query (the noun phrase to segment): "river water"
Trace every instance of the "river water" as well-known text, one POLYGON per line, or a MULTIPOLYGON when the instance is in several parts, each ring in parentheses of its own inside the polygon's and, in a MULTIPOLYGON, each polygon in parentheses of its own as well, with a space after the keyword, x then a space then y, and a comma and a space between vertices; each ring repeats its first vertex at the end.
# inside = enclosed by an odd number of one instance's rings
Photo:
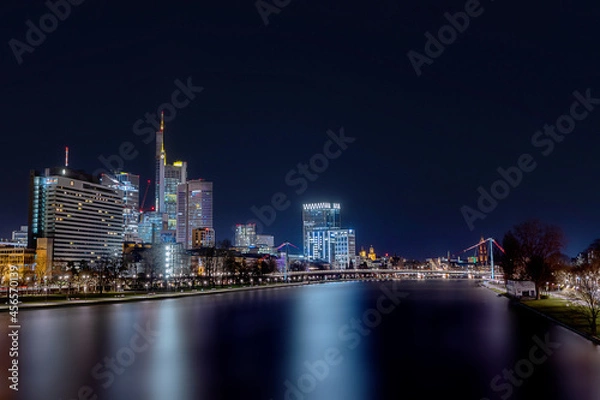
MULTIPOLYGON (((19 340, 19 393, 9 391, 7 379, 0 389, 1 399, 122 399, 131 400, 242 399, 281 400, 464 399, 555 399, 600 400, 600 350, 587 340, 526 311, 469 280, 380 281, 344 282, 129 303, 28 310, 22 309, 19 316, 21 326, 19 340)), ((1 319, 3 343, 0 359, 5 376, 10 362, 6 332, 8 317, 4 312, 1 319)))

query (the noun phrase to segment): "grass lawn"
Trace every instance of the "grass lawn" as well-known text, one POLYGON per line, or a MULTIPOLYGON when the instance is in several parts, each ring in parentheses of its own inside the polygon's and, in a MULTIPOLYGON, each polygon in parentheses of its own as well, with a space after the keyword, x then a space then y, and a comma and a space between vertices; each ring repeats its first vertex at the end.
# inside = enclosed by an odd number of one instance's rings
POLYGON ((579 331, 589 334, 591 333, 588 323, 585 317, 578 313, 573 306, 569 306, 567 300, 555 298, 548 298, 550 299, 532 300, 523 300, 522 303, 535 309, 540 312, 545 314, 579 331))

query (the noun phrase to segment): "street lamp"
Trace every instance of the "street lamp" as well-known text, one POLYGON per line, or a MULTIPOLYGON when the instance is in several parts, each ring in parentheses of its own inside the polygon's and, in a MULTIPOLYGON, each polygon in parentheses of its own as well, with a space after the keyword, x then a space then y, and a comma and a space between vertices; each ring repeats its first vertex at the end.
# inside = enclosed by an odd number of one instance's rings
POLYGON ((45 290, 45 302, 47 302, 48 292, 47 276, 44 276, 45 287, 44 292, 45 290))

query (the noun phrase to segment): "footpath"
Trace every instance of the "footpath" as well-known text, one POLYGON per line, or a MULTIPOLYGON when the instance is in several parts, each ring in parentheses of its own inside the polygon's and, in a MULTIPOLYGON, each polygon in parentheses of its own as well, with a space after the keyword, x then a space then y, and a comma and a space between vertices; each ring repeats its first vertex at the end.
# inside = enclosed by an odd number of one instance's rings
MULTIPOLYGON (((593 336, 574 328, 573 327, 558 320, 546 314, 541 312, 534 308, 519 301, 516 301, 515 304, 540 316, 581 336, 589 340, 596 345, 600 345, 600 338, 593 336)), ((505 294, 506 290, 503 284, 492 283, 485 281, 481 285, 495 292, 505 294)), ((571 300, 563 294, 559 293, 552 293, 548 296, 564 300, 571 300)))

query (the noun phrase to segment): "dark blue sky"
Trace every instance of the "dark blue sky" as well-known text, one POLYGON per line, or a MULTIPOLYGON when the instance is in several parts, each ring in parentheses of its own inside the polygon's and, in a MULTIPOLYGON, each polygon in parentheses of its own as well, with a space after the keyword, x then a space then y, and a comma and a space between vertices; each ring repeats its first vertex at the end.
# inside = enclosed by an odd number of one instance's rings
POLYGON ((50 12, 43 2, 4 3, 0 26, 4 43, 1 57, 2 175, 3 195, 0 199, 1 238, 27 221, 28 170, 63 164, 65 144, 71 148, 70 166, 91 171, 101 167, 97 157, 115 155, 123 142, 131 142, 139 153, 123 169, 153 179, 154 147, 134 134, 133 124, 147 112, 155 113, 161 103, 170 102, 177 78, 205 89, 166 126, 167 159, 188 160, 189 177, 214 181, 216 239, 233 238, 232 225, 256 218, 250 208, 269 204, 274 193, 284 192, 292 202, 264 232, 274 234, 278 243, 288 240, 301 245, 301 203, 316 201, 341 202, 343 225, 357 229, 357 247, 374 245, 376 250, 411 257, 429 257, 462 250, 483 236, 500 238, 513 225, 532 216, 563 227, 568 239, 567 254, 574 255, 598 237, 600 193, 597 188, 600 108, 593 110, 546 156, 531 143, 534 133, 570 111, 574 91, 600 98, 600 57, 593 44, 600 38, 597 27, 600 8, 594 1, 574 4, 554 0, 534 5, 505 1, 482 1, 468 27, 417 75, 406 54, 411 50, 424 54, 425 32, 437 33, 448 22, 443 14, 465 10, 466 1, 292 1, 264 24, 252 0, 220 2, 167 2, 124 4, 87 0, 72 10, 33 52, 25 52, 19 65, 9 43, 13 39, 26 42, 27 19, 39 26, 40 17, 50 12), (488 190, 499 177, 497 167, 510 168, 525 153, 530 154, 537 166, 471 230, 459 210, 465 205, 476 209, 479 185, 488 190), (355 139, 300 195, 286 183, 286 174, 324 149, 327 130, 340 131, 355 139))

